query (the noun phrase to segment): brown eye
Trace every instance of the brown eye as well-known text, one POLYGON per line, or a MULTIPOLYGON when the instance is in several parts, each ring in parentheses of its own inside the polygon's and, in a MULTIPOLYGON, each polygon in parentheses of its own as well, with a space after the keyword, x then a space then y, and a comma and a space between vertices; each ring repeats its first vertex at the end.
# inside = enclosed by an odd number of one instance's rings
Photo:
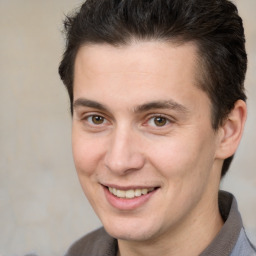
POLYGON ((154 124, 159 127, 161 127, 167 124, 167 119, 163 117, 154 117, 154 124))
POLYGON ((94 115, 89 117, 88 118, 88 122, 95 125, 100 125, 104 123, 105 122, 105 118, 101 116, 94 115))

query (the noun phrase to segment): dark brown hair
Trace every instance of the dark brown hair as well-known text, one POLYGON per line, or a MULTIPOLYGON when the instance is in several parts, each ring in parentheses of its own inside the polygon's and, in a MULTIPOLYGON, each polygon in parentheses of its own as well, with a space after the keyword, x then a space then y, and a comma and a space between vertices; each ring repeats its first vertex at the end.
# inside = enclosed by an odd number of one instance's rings
MULTIPOLYGON (((85 44, 97 44, 106 43, 114 46, 127 45, 133 40, 145 40, 168 41, 182 43, 193 42, 197 45, 199 64, 198 73, 201 89, 206 92, 212 103, 212 125, 214 130, 218 129, 234 106, 235 102, 239 99, 246 100, 246 96, 244 92, 244 82, 247 65, 247 57, 245 49, 245 41, 243 25, 235 5, 227 0, 87 0, 76 13, 66 17, 64 24, 67 42, 65 51, 59 67, 59 73, 68 91, 71 105, 71 110, 73 114, 73 73, 75 57, 79 48, 85 44)), ((222 177, 227 172, 233 157, 225 159, 222 169, 222 177)))

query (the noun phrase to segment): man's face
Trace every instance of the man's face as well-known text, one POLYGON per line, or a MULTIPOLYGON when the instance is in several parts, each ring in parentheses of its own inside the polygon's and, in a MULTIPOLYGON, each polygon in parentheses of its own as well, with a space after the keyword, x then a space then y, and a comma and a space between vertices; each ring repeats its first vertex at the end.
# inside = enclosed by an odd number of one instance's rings
POLYGON ((81 184, 87 197, 106 229, 111 235, 120 239, 139 241, 155 239, 187 227, 201 216, 207 215, 216 201, 221 165, 221 161, 215 158, 219 143, 219 132, 214 132, 211 125, 211 104, 209 98, 196 84, 196 48, 193 44, 175 45, 157 42, 140 42, 128 46, 116 47, 108 45, 99 45, 83 46, 78 52, 75 63, 74 82, 74 109, 72 137, 74 161, 81 184))

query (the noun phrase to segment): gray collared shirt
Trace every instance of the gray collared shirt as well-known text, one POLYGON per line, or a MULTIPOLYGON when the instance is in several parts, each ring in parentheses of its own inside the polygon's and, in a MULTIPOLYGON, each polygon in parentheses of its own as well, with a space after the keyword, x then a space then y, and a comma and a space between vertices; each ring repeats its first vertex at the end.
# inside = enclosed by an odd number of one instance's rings
MULTIPOLYGON (((225 223, 220 231, 215 238, 211 243, 199 256, 256 256, 256 250, 247 237, 243 226, 240 214, 238 210, 237 203, 233 195, 227 192, 220 191, 219 196, 219 206, 220 212, 225 223)), ((108 235, 104 229, 105 228, 101 228, 85 236, 73 244, 65 255, 66 256, 116 256, 118 251, 117 240, 108 235)))
POLYGON ((245 231, 243 227, 241 216, 238 210, 237 204, 236 200, 233 195, 229 193, 224 191, 219 191, 219 207, 221 215, 225 223, 220 231, 215 238, 211 243, 199 256, 256 256, 256 252, 255 247, 251 243, 247 237, 245 231))

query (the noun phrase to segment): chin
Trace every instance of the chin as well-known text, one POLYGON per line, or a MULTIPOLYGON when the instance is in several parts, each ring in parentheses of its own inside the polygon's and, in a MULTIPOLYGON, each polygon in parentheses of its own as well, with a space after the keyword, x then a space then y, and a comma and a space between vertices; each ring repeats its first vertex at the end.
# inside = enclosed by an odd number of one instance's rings
POLYGON ((119 240, 132 241, 138 241, 136 242, 146 241, 152 239, 151 233, 150 235, 147 231, 145 231, 142 230, 134 232, 129 230, 125 231, 126 230, 115 230, 111 229, 113 230, 106 230, 109 234, 111 236, 119 240))
POLYGON ((158 232, 158 228, 153 225, 145 225, 145 223, 136 221, 130 221, 132 220, 125 222, 122 223, 114 222, 103 223, 105 229, 109 235, 115 238, 120 240, 135 241, 145 241, 150 240, 155 237, 158 232))

